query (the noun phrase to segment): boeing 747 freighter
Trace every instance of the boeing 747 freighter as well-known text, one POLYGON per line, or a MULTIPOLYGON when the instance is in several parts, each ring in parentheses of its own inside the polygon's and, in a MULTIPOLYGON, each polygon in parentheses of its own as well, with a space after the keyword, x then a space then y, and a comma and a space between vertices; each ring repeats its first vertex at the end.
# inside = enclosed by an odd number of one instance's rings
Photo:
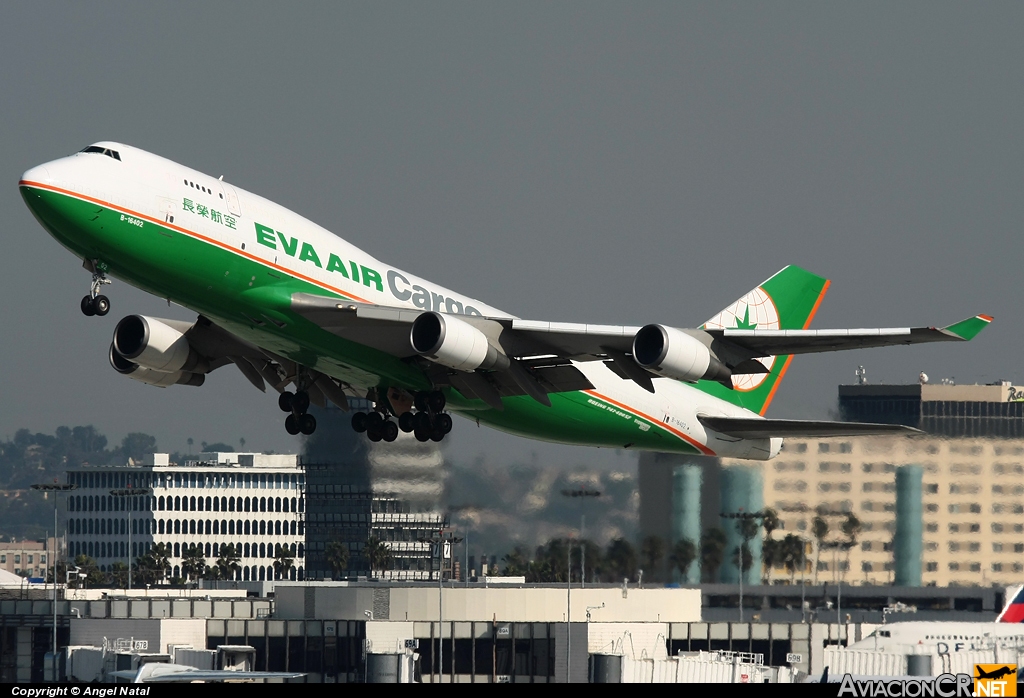
POLYGON ((79 259, 92 275, 92 286, 80 305, 86 315, 105 316, 111 307, 103 288, 114 277, 196 312, 195 323, 129 314, 117 323, 108 353, 115 371, 153 386, 201 386, 207 373, 232 362, 256 388, 277 390, 288 433, 311 434, 317 426, 308 406, 330 401, 347 410, 349 397, 369 398, 374 409, 352 415, 352 426, 375 441, 393 441, 402 430, 422 441, 440 441, 452 428, 451 412, 521 436, 562 443, 767 460, 779 453, 783 437, 846 435, 910 431, 901 426, 769 419, 763 417, 794 354, 974 338, 993 318, 981 314, 946 327, 833 330, 807 329, 830 282, 795 266, 786 267, 694 329, 661 324, 632 327, 525 320, 383 262, 302 216, 222 180, 125 144, 99 141, 77 153, 28 169, 18 183, 25 202, 44 229, 79 259))

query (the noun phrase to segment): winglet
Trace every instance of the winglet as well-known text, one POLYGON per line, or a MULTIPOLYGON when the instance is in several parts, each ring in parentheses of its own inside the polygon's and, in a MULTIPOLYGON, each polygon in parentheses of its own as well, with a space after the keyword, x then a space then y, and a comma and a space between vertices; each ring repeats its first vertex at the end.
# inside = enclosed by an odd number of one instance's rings
POLYGON ((943 332, 954 335, 965 341, 971 340, 992 322, 993 317, 988 315, 980 314, 944 328, 943 332))

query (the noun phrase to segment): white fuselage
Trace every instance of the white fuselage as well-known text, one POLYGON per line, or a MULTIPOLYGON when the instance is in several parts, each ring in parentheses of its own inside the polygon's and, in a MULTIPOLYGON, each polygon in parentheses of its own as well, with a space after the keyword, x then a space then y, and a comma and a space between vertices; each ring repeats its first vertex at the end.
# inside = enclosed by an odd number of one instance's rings
POLYGON ((990 649, 994 646, 1024 647, 1024 624, 1013 623, 981 622, 909 621, 881 625, 862 640, 849 646, 850 649, 873 650, 901 653, 907 653, 907 647, 931 648, 938 654, 966 651, 990 649))
MULTIPOLYGON (((121 153, 121 161, 99 155, 78 153, 31 169, 23 175, 23 181, 44 185, 76 197, 91 200, 145 222, 173 226, 175 230, 254 261, 271 271, 302 279, 329 293, 371 304, 502 318, 515 317, 494 307, 384 263, 322 227, 277 204, 218 179, 133 147, 111 142, 105 144, 121 153)), ((755 418, 759 415, 712 396, 685 383, 667 379, 656 380, 653 394, 609 371, 600 361, 574 363, 595 387, 585 393, 626 412, 644 432, 656 426, 705 454, 760 460, 772 459, 781 449, 782 438, 738 439, 707 431, 697 419, 697 414, 755 418)), ((260 346, 258 329, 240 324, 227 321, 228 327, 260 346)))

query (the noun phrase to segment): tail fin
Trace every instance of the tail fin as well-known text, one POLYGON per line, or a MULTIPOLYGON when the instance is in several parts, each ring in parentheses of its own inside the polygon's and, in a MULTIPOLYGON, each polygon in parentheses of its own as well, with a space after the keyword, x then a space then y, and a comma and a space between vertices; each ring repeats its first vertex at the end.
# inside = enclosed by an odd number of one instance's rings
POLYGON ((1024 586, 1019 586, 1006 596, 1006 605, 997 618, 995 622, 1004 623, 1020 623, 1024 622, 1024 586))
MULTIPOLYGON (((829 286, 829 281, 795 266, 787 266, 704 323, 704 329, 807 329, 817 310, 829 286)), ((697 386, 703 391, 762 415, 767 409, 790 363, 792 356, 775 356, 756 359, 768 369, 767 373, 737 375, 732 378, 733 389, 711 381, 700 381, 697 386)))

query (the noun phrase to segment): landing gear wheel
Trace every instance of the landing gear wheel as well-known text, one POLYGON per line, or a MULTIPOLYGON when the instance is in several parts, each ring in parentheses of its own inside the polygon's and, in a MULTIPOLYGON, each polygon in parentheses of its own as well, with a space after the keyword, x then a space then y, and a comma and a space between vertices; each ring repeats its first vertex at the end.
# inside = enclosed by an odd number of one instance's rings
POLYGON ((292 401, 292 411, 300 415, 304 415, 307 411, 310 405, 310 401, 308 393, 304 391, 297 391, 292 401))
POLYGON ((367 431, 368 417, 366 413, 360 412, 356 412, 353 416, 351 422, 353 430, 358 433, 362 433, 367 431))
POLYGON ((435 428, 439 430, 445 435, 451 432, 453 425, 452 419, 450 415, 446 413, 440 413, 435 418, 435 428))
POLYGON ((406 412, 399 416, 398 423, 399 428, 405 433, 409 433, 413 431, 415 427, 415 415, 411 412, 406 412))
POLYGON ((110 301, 105 295, 97 295, 92 301, 93 308, 96 316, 103 316, 107 315, 110 309, 110 301))
POLYGON ((433 425, 430 416, 427 412, 419 412, 414 415, 414 429, 423 431, 428 434, 431 430, 433 425))
POLYGON ((278 404, 280 409, 284 412, 292 412, 294 399, 295 395, 291 391, 286 391, 279 394, 278 404))
POLYGON ((430 433, 430 440, 436 442, 440 442, 444 439, 445 433, 438 428, 436 426, 430 433))
POLYGON ((394 442, 397 438, 399 434, 399 426, 393 421, 388 420, 383 424, 383 440, 387 442, 394 442))
POLYGON ((427 402, 430 410, 436 414, 440 413, 444 410, 446 403, 446 399, 443 393, 439 391, 430 392, 427 398, 427 402))
POLYGON ((431 432, 428 430, 421 429, 420 427, 417 427, 414 432, 414 435, 417 440, 421 442, 425 442, 429 440, 431 432))
POLYGON ((83 297, 81 304, 81 310, 84 315, 88 316, 92 316, 96 314, 95 308, 93 304, 92 297, 88 295, 83 297))
POLYGON ((296 435, 300 433, 301 429, 299 420, 293 413, 285 419, 285 428, 288 433, 292 435, 296 435))
POLYGON ((301 433, 307 436, 313 434, 316 429, 316 419, 311 414, 304 414, 299 419, 299 426, 301 433))
POLYGON ((428 404, 427 393, 422 392, 418 392, 414 397, 414 405, 419 412, 426 412, 428 409, 428 404))
POLYGON ((380 413, 376 412, 371 412, 367 414, 366 424, 367 432, 378 431, 383 427, 384 420, 380 413))
POLYGON ((373 429, 368 429, 367 436, 371 442, 378 442, 382 440, 383 436, 383 429, 379 428, 375 428, 373 429))

